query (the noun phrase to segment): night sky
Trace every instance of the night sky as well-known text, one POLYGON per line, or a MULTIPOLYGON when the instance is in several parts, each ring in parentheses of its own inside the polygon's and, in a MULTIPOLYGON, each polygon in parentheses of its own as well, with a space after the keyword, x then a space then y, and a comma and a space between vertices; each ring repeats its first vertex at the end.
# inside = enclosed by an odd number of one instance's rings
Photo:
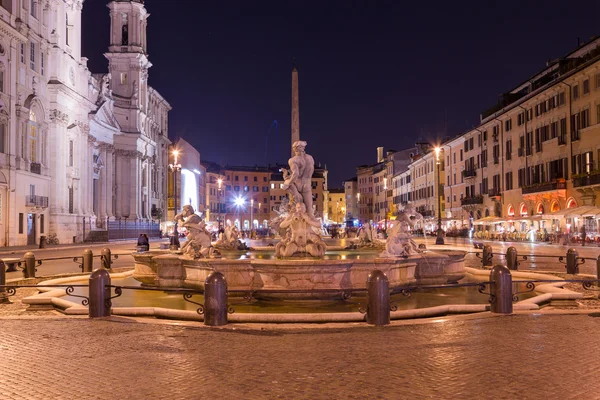
MULTIPOLYGON (((308 141, 307 152, 330 169, 329 187, 341 187, 342 181, 355 175, 357 165, 376 163, 376 146, 399 150, 421 139, 428 140, 462 133, 478 123, 480 112, 494 105, 501 93, 509 90, 543 68, 547 60, 561 57, 577 46, 578 39, 587 42, 594 34, 599 34, 600 1, 594 0, 535 2, 531 1, 421 2, 337 0, 306 1, 146 0, 145 5, 149 12, 148 51, 153 66, 150 71, 150 84, 162 94, 173 107, 170 116, 170 138, 183 137, 200 151, 202 159, 228 164, 264 166, 267 135, 274 120, 279 122, 278 136, 274 127, 269 133, 267 163, 288 162, 290 141, 291 68, 294 56, 299 70, 301 139, 308 141)), ((89 68, 94 73, 107 71, 107 61, 103 55, 109 44, 109 12, 106 0, 85 0, 83 12, 83 55, 89 58, 89 68)))

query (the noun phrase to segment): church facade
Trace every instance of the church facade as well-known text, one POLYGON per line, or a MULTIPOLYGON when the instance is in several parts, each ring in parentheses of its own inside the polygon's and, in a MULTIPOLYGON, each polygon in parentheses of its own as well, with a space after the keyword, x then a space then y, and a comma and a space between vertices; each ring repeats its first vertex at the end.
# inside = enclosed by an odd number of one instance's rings
POLYGON ((168 171, 168 113, 171 107, 159 93, 148 85, 148 72, 151 65, 146 52, 146 33, 148 14, 142 0, 127 1, 115 0, 108 4, 111 18, 110 45, 106 56, 109 62, 108 73, 94 74, 87 69, 87 59, 81 55, 81 26, 82 0, 0 0, 0 246, 13 246, 39 243, 40 236, 56 237, 62 244, 94 238, 108 238, 108 226, 111 221, 146 222, 156 219, 166 210, 166 178, 168 171))

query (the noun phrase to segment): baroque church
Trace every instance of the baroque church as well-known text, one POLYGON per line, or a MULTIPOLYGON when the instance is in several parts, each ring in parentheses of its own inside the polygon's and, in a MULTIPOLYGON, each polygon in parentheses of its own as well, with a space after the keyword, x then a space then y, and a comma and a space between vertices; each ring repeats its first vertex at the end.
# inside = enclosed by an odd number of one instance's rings
POLYGON ((149 15, 142 0, 114 0, 108 4, 111 20, 110 45, 106 56, 109 62, 108 73, 92 74, 87 67, 87 59, 81 55, 81 16, 84 0, 0 0, 0 246, 13 246, 39 243, 40 236, 57 237, 60 243, 78 242, 92 238, 107 239, 110 225, 147 223, 160 217, 161 210, 166 210, 168 131, 168 113, 171 107, 159 93, 148 85, 148 72, 151 65, 146 52, 146 29, 149 15))

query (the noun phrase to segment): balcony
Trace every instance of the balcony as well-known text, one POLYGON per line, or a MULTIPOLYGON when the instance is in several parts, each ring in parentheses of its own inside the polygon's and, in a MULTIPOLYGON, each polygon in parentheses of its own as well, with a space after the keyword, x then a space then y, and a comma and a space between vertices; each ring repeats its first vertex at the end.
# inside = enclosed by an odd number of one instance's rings
POLYGON ((479 195, 479 196, 466 197, 462 199, 461 200, 461 205, 463 206, 470 205, 483 204, 483 196, 479 195))
POLYGON ((500 190, 496 188, 493 188, 488 191, 488 196, 491 197, 501 197, 500 190))
POLYGON ((600 185, 600 173, 596 173, 592 175, 581 176, 575 177, 572 179, 573 185, 574 187, 578 187, 596 185, 600 185))
POLYGON ((26 196, 25 205, 28 207, 32 207, 47 208, 48 206, 48 197, 44 196, 32 195, 28 195, 30 196, 26 196))
POLYGON ((39 163, 32 163, 34 162, 30 163, 30 172, 33 173, 42 175, 41 174, 41 164, 39 163))
POLYGON ((463 170, 462 172, 462 176, 465 178, 469 178, 476 177, 476 170, 474 169, 470 169, 472 170, 463 170))
POLYGON ((557 182, 552 182, 540 183, 522 187, 522 194, 527 194, 543 192, 558 190, 562 190, 566 189, 566 181, 555 181, 557 182))

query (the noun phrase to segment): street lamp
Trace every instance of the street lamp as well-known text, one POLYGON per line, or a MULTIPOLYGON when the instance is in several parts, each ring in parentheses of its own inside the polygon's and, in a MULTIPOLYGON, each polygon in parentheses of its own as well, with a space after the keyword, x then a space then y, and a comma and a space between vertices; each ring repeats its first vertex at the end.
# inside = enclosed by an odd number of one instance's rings
MULTIPOLYGON (((260 202, 257 204, 259 205, 258 214, 258 219, 260 223, 261 220, 261 211, 262 203, 260 202)), ((263 226, 262 228, 264 228, 263 226)), ((259 225, 260 227, 260 224, 259 225)))
POLYGON ((250 215, 251 218, 250 223, 250 238, 252 238, 253 226, 253 211, 254 199, 252 198, 250 202, 251 202, 250 215))
MULTIPOLYGON (((173 171, 173 177, 174 199, 174 215, 177 216, 178 206, 177 202, 178 198, 177 185, 177 172, 181 172, 181 164, 178 164, 178 160, 179 150, 173 150, 172 154, 174 159, 173 163, 169 164, 169 168, 173 171)), ((178 221, 175 217, 175 222, 173 234, 170 241, 170 250, 177 250, 180 248, 179 235, 177 228, 178 226, 178 221)))
POLYGON ((441 150, 439 146, 435 148, 436 159, 437 179, 436 178, 437 189, 436 191, 438 199, 438 228, 437 233, 436 244, 443 245, 444 241, 441 218, 441 207, 440 184, 440 152, 441 150))
POLYGON ((217 181, 218 185, 217 197, 218 215, 218 229, 222 228, 221 227, 221 205, 219 197, 220 197, 220 193, 222 189, 222 183, 223 181, 220 177, 217 181))
POLYGON ((360 201, 360 193, 359 191, 356 195, 357 199, 357 218, 359 221, 360 223, 360 207, 359 209, 360 201))
POLYGON ((385 206, 384 210, 385 214, 385 225, 384 230, 386 233, 387 236, 387 206, 388 208, 387 199, 387 179, 388 178, 384 177, 384 194, 385 206))

